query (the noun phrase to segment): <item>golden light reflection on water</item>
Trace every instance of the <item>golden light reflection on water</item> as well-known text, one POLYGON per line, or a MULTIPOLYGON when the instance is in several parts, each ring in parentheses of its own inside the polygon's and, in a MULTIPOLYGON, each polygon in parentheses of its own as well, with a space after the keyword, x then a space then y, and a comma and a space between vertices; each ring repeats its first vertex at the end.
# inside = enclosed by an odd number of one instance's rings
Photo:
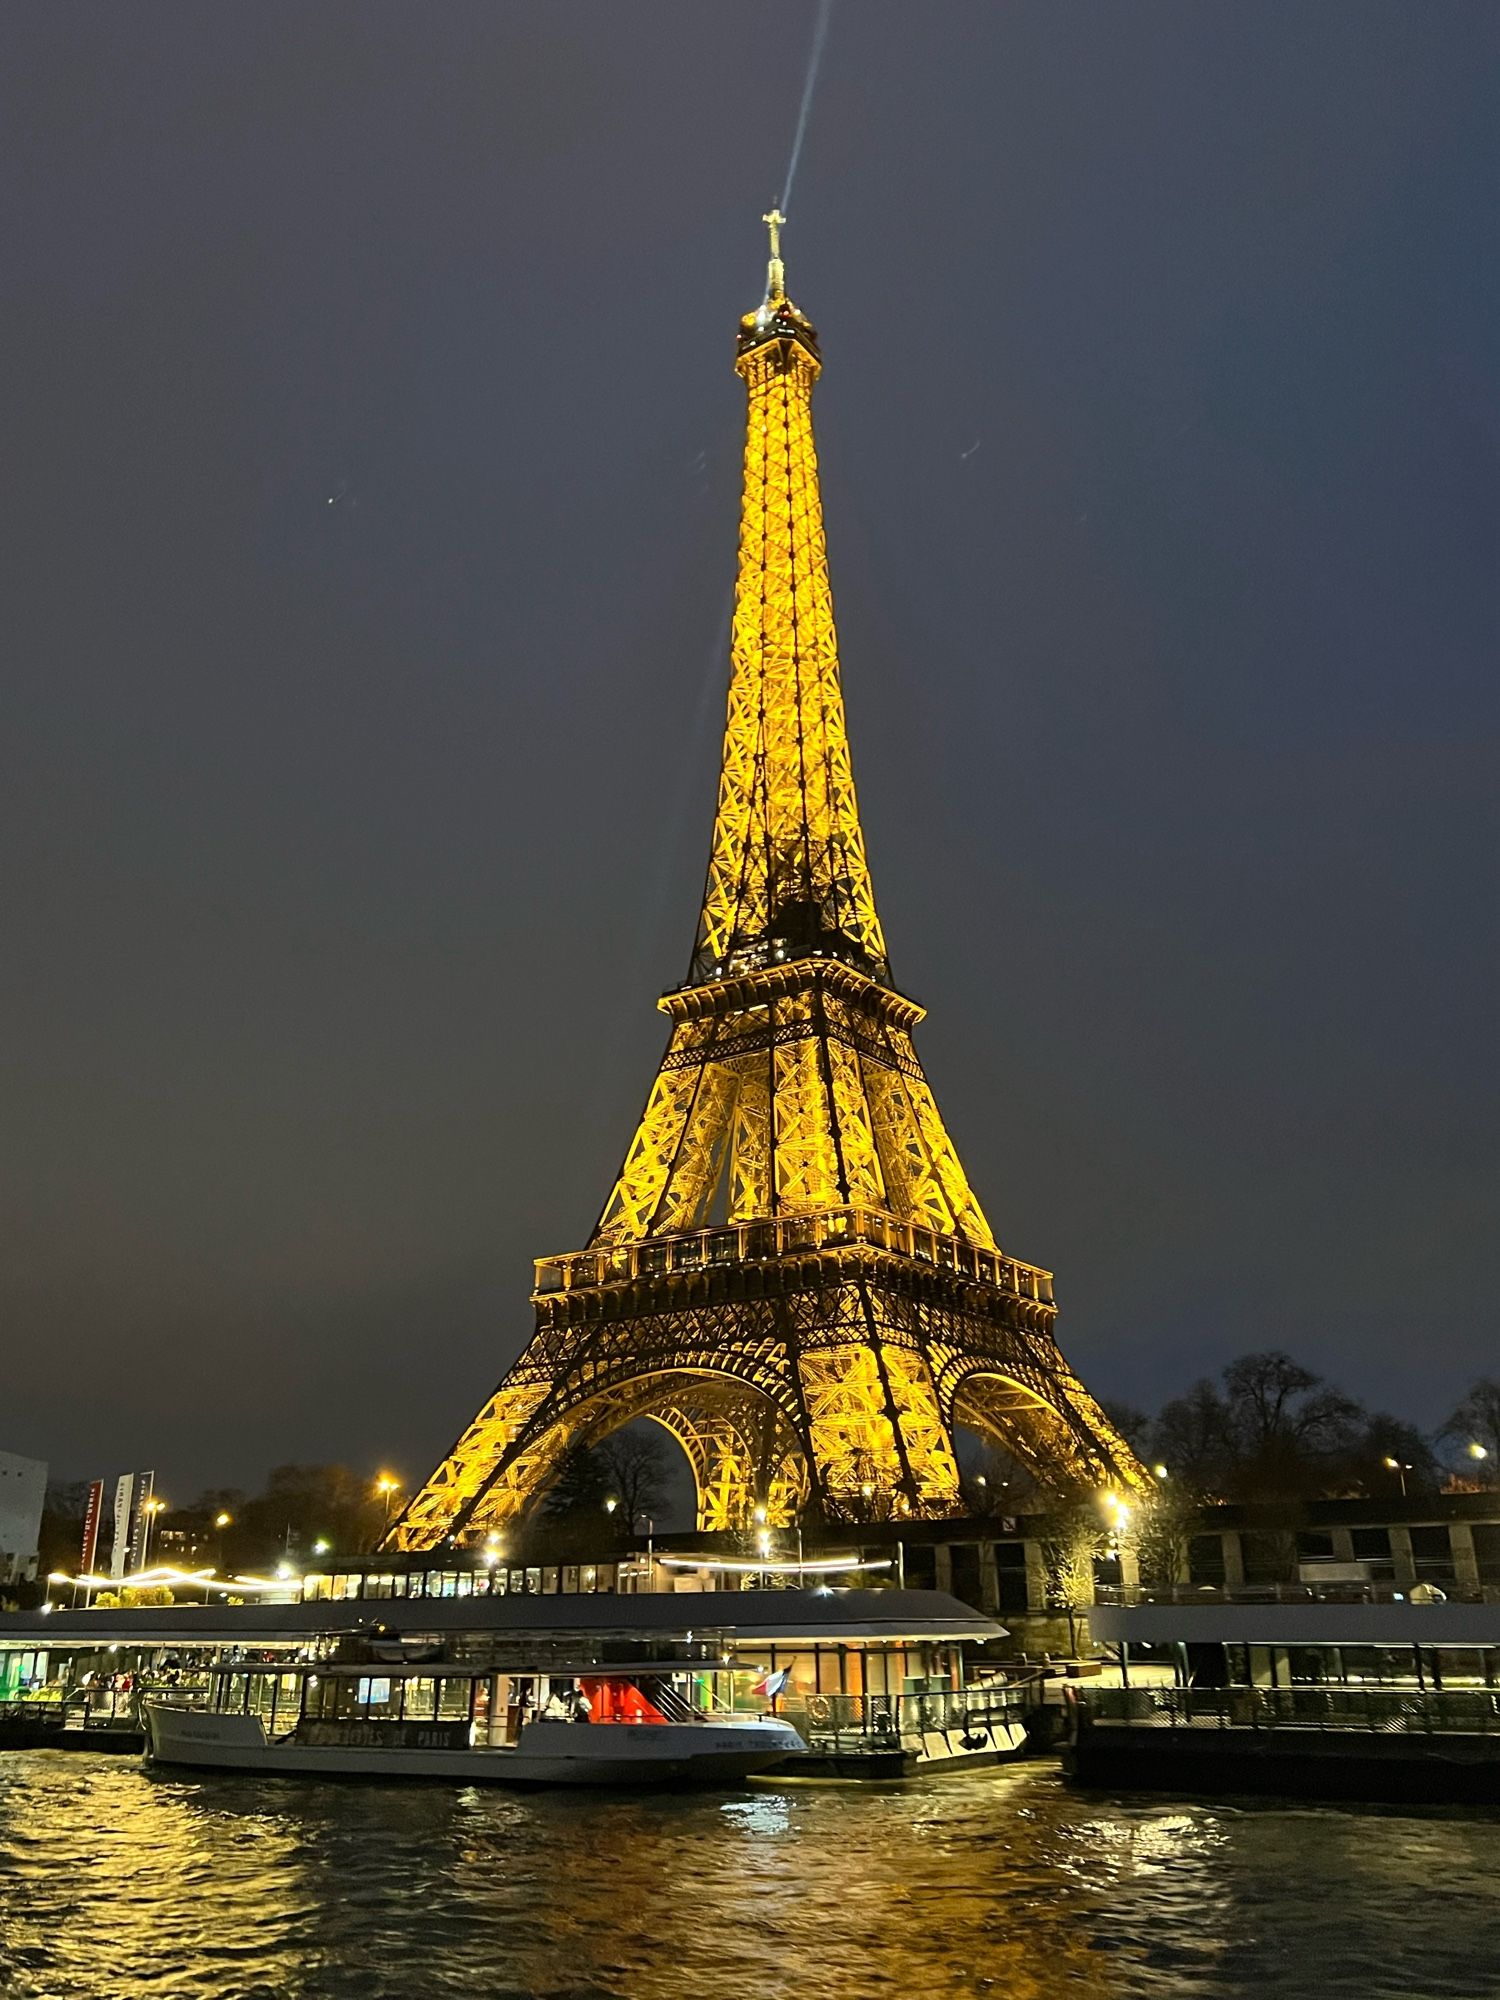
POLYGON ((8 2000, 261 2000, 397 2000, 865 2000, 865 1996, 1197 1996, 1487 1996, 1500 1947, 1500 1910, 1491 1858, 1500 1827, 1488 1820, 1102 1801, 1074 1796, 1042 1765, 883 1789, 771 1785, 736 1794, 639 1797, 156 1777, 118 1761, 41 1753, 0 1758, 0 1990, 8 2000))

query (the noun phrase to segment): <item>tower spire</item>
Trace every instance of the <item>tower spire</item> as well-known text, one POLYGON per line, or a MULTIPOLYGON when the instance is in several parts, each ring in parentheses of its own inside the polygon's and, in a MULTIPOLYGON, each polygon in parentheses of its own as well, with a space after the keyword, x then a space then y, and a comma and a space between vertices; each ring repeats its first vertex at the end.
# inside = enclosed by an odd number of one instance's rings
POLYGON ((741 320, 735 364, 748 396, 731 672, 718 799, 705 894, 690 977, 695 982, 811 956, 834 958, 888 985, 890 972, 867 863, 849 752, 810 400, 822 366, 816 328, 786 295, 779 237, 784 218, 775 207, 764 217, 771 243, 767 299, 741 320))
POLYGON ((786 297, 784 265, 780 252, 780 228, 785 225, 786 218, 776 207, 762 217, 769 230, 770 248, 766 294, 767 303, 778 302, 786 297))

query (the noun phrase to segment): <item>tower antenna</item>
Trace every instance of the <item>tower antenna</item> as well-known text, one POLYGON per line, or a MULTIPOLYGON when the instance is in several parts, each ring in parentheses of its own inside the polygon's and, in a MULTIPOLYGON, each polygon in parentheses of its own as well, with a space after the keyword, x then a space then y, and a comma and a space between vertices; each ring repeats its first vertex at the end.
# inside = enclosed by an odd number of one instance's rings
POLYGON ((787 220, 778 207, 773 209, 761 217, 769 229, 770 249, 767 282, 767 301, 784 299, 786 295, 784 266, 780 251, 780 230, 787 220))

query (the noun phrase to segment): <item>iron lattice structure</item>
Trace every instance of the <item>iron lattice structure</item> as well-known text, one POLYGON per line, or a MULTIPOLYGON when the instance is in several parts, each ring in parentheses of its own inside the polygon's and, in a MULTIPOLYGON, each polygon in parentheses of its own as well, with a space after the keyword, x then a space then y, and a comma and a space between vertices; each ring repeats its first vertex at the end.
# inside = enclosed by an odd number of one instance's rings
POLYGON ((1142 1483, 1135 1458, 1056 1348, 1051 1274, 1002 1254, 948 1135, 911 1040, 923 1010, 894 988, 866 858, 847 737, 810 408, 821 359, 815 329, 786 297, 774 215, 767 299, 741 322, 736 366, 749 394, 728 718, 706 889, 688 984, 662 998, 671 1036, 639 1125, 587 1249, 537 1263, 534 1339, 389 1533, 402 1549, 479 1538, 524 1514, 570 1450, 647 1415, 679 1439, 696 1476, 700 1528, 786 1523, 809 1506, 826 1518, 956 1513, 961 1505, 953 1430, 966 1424, 1001 1445, 1050 1488, 1142 1483))

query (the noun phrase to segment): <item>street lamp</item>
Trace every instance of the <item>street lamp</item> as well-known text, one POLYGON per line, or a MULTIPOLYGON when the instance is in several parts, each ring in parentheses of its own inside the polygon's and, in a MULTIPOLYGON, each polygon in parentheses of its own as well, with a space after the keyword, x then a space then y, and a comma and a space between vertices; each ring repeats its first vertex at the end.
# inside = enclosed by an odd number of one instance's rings
POLYGON ((144 1503, 144 1527, 142 1536, 141 1569, 149 1568, 149 1554, 152 1530, 158 1516, 167 1509, 167 1503, 161 1498, 153 1497, 144 1503))
POLYGON ((381 1474, 375 1482, 376 1490, 382 1497, 384 1504, 382 1534, 382 1542, 388 1529, 393 1495, 399 1490, 399 1482, 388 1474, 381 1474))
POLYGON ((1469 1457, 1476 1461, 1482 1461, 1489 1456, 1488 1448, 1476 1441, 1469 1444, 1467 1448, 1469 1457))
POLYGON ((1388 1454, 1382 1461, 1386 1469, 1397 1471, 1401 1496, 1407 1498, 1406 1474, 1415 1468, 1410 1462, 1403 1462, 1388 1454))
POLYGON ((1155 1477, 1159 1480, 1166 1480, 1169 1475, 1167 1466, 1159 1463, 1154 1465, 1152 1469, 1155 1477))
POLYGON ((612 1515, 617 1510, 619 1503, 617 1496, 609 1495, 604 1500, 603 1505, 606 1513, 612 1515))

